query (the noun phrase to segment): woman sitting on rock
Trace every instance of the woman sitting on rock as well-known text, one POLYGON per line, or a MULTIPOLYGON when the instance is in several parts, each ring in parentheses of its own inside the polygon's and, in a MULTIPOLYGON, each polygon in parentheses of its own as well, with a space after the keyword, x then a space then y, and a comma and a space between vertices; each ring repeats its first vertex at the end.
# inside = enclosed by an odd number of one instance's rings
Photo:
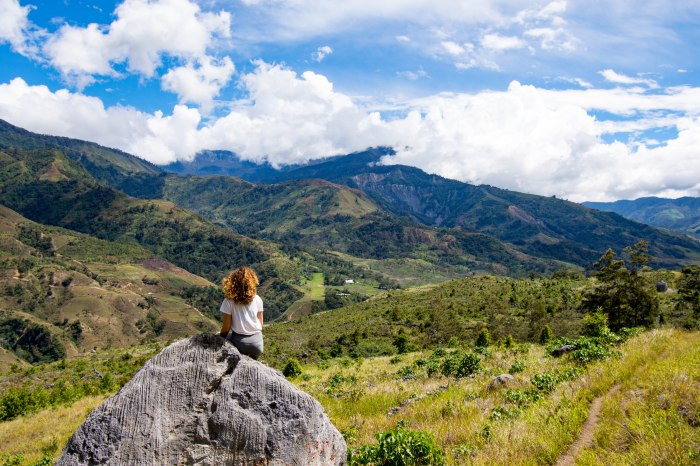
POLYGON ((263 353, 263 302, 256 292, 259 281, 255 271, 248 267, 242 266, 230 273, 222 282, 225 299, 221 305, 220 310, 223 314, 223 322, 220 334, 223 337, 228 338, 241 353, 256 359, 263 353))

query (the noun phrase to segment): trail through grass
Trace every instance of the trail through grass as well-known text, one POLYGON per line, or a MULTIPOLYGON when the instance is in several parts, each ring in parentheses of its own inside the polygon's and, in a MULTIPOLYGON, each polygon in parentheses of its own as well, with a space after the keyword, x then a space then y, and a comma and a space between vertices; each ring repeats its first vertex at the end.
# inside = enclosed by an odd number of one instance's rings
POLYGON ((304 293, 304 296, 292 304, 285 313, 281 316, 279 320, 286 321, 297 319, 312 313, 312 301, 323 301, 325 289, 324 282, 324 273, 320 272, 313 272, 310 280, 306 280, 299 286, 295 286, 296 289, 304 293))
MULTIPOLYGON (((434 438, 451 465, 491 465, 495 464, 532 465, 552 464, 564 457, 583 432, 592 431, 592 442, 571 456, 576 465, 697 464, 700 459, 700 337, 700 333, 663 329, 644 333, 619 346, 620 356, 580 367, 570 356, 553 359, 541 345, 520 344, 508 349, 491 346, 481 357, 483 371, 461 378, 441 375, 440 370, 428 375, 435 353, 426 351, 401 355, 354 360, 344 357, 303 365, 303 373, 291 381, 321 402, 332 421, 344 435, 351 450, 375 442, 375 434, 394 428, 403 419, 407 428, 426 432, 434 438), (559 383, 551 392, 534 389, 532 381, 535 375, 563 373, 573 370, 574 378, 559 383), (495 375, 512 372, 514 380, 508 387, 491 387, 495 375), (594 427, 590 414, 597 398, 602 399, 598 423, 594 427), (611 392, 611 388, 620 385, 620 390, 611 392)), ((49 453, 55 459, 71 433, 102 397, 88 397, 68 406, 62 406, 0 424, 0 465, 21 453, 25 466, 49 453)), ((446 359, 456 349, 441 349, 446 359)))

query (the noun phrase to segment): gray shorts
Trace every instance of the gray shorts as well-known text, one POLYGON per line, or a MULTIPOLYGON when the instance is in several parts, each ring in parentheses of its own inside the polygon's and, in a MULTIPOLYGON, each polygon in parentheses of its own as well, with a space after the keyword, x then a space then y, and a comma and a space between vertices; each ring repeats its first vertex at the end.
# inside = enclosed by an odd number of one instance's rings
POLYGON ((263 353, 263 337, 262 332, 258 332, 251 335, 238 334, 232 331, 231 331, 227 337, 231 342, 239 351, 239 352, 257 360, 263 353))

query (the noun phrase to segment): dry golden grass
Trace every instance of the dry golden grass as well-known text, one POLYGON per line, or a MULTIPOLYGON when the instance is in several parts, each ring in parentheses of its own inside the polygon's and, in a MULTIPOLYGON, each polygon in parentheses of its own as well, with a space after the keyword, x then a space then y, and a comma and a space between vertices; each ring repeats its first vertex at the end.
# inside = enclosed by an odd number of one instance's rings
POLYGON ((429 355, 418 353, 402 356, 399 362, 389 357, 369 359, 357 364, 333 364, 324 370, 312 365, 304 367, 304 375, 294 382, 318 399, 324 406, 334 424, 345 434, 351 449, 374 441, 374 434, 393 428, 401 418, 410 428, 430 432, 446 453, 449 464, 552 464, 578 438, 594 398, 606 394, 613 385, 622 383, 623 389, 612 399, 605 402, 595 449, 584 451, 579 457, 579 464, 611 464, 609 458, 619 458, 619 464, 691 464, 699 459, 700 391, 700 334, 669 330, 656 330, 632 339, 621 347, 622 357, 592 364, 575 380, 563 383, 542 400, 522 409, 514 419, 490 419, 494 407, 512 408, 504 399, 505 389, 488 390, 488 385, 493 376, 506 372, 515 359, 523 360, 527 370, 515 375, 517 388, 529 390, 531 375, 572 366, 564 360, 546 356, 542 347, 535 345, 524 355, 501 350, 484 360, 486 370, 473 378, 457 379, 434 375, 428 379, 425 375, 405 380, 395 376, 399 369, 429 355), (619 398, 639 396, 640 390, 654 393, 652 406, 634 408, 643 413, 632 416, 619 398), (333 374, 357 378, 348 392, 334 393, 328 389, 333 374), (675 410, 672 418, 657 407, 660 398, 675 410), (630 437, 636 441, 635 453, 629 453, 630 437), (684 416, 691 421, 679 422, 684 416), (387 413, 396 407, 393 416, 387 413))
MULTIPOLYGON (((531 375, 572 367, 566 358, 550 358, 538 344, 517 352, 500 348, 484 359, 485 370, 476 376, 459 379, 416 372, 415 378, 396 375, 403 367, 414 367, 417 359, 430 357, 428 352, 353 361, 345 357, 321 365, 305 365, 303 374, 292 381, 319 400, 333 422, 347 438, 350 449, 374 442, 374 434, 393 428, 399 420, 404 420, 408 428, 430 432, 444 451, 449 464, 491 465, 496 464, 531 465, 553 464, 579 436, 594 398, 604 396, 602 410, 592 446, 582 449, 576 460, 578 465, 697 464, 700 459, 700 352, 700 334, 666 329, 648 332, 632 339, 620 347, 622 357, 588 365, 576 380, 564 382, 541 400, 524 407, 512 418, 493 418, 493 408, 515 408, 505 398, 506 389, 488 389, 492 377, 505 372, 516 360, 524 362, 525 370, 515 374, 515 389, 532 390, 531 375), (621 391, 609 394, 610 388, 619 383, 621 391)), ((86 398, 70 407, 51 410, 0 425, 0 455, 24 454, 26 463, 39 458, 55 444, 59 451, 90 409, 99 404, 103 398, 86 398)))
POLYGON ((50 455, 54 460, 58 458, 63 447, 73 433, 84 420, 90 411, 102 403, 107 396, 85 397, 70 406, 44 410, 34 415, 20 418, 0 424, 0 461, 4 458, 22 454, 26 465, 38 460, 46 454, 50 455))

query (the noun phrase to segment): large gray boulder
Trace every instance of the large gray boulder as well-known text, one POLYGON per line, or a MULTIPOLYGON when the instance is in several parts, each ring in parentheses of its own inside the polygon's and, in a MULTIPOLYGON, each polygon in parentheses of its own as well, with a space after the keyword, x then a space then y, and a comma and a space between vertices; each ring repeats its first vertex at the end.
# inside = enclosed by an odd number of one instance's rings
POLYGON ((279 372, 240 354, 232 344, 217 335, 200 335, 172 344, 148 362, 118 393, 92 412, 70 439, 56 464, 73 466, 98 464, 119 465, 344 465, 346 461, 346 444, 317 401, 291 384, 279 372))

